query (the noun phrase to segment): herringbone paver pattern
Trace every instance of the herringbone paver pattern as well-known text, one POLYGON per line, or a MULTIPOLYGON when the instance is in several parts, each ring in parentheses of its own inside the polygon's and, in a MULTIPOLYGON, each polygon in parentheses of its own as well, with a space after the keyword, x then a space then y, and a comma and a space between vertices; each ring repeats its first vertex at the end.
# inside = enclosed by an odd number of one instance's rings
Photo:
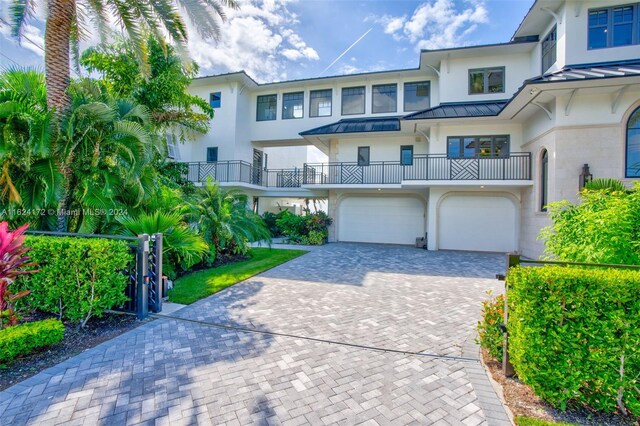
POLYGON ((508 424, 506 416, 477 360, 477 348, 469 339, 478 315, 478 305, 487 289, 499 290, 499 283, 491 278, 502 266, 501 256, 463 253, 432 253, 409 248, 342 244, 332 244, 179 311, 180 316, 205 322, 197 323, 176 319, 159 319, 81 354, 0 393, 0 414, 3 424, 102 424, 106 425, 147 424, 312 425, 335 424, 353 425, 424 424, 461 425, 508 424), (207 322, 380 347, 467 357, 465 361, 394 353, 295 338, 217 328, 207 322))

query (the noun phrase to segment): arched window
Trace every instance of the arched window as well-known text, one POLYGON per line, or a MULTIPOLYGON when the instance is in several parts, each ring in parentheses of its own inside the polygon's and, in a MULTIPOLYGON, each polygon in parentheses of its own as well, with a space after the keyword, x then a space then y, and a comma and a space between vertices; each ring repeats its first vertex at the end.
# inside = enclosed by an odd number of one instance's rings
POLYGON ((541 157, 540 176, 540 211, 548 211, 546 207, 548 203, 548 152, 545 148, 542 153, 541 157))
POLYGON ((627 124, 626 147, 626 168, 625 177, 640 177, 640 106, 631 115, 627 124))

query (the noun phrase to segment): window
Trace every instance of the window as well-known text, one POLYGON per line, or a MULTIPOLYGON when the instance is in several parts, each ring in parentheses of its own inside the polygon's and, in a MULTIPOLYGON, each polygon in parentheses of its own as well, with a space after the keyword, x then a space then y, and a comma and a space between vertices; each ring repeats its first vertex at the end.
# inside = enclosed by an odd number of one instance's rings
POLYGON ((640 2, 635 4, 590 10, 588 16, 588 49, 595 49, 640 44, 640 2))
POLYGON ((303 118, 304 92, 296 92, 294 93, 285 93, 283 96, 282 119, 294 119, 303 118))
POLYGON ((276 119, 277 101, 277 97, 274 93, 273 95, 262 95, 257 97, 257 121, 267 121, 276 119))
POLYGON ((505 69, 504 67, 497 67, 499 68, 476 69, 469 70, 469 94, 481 94, 504 93, 505 89, 504 85, 505 69))
POLYGON ((407 145, 405 146, 401 146, 400 151, 400 159, 401 165, 412 165, 413 163, 413 146, 407 145))
POLYGON ((455 136, 447 138, 447 154, 449 158, 502 157, 507 157, 509 154, 509 135, 499 135, 497 136, 455 136))
POLYGON ((548 151, 545 149, 542 154, 541 160, 540 175, 540 211, 547 212, 548 196, 548 151))
POLYGON ((210 93, 210 104, 211 108, 220 108, 221 106, 221 92, 213 92, 215 93, 210 93))
POLYGON ((422 82, 404 83, 404 112, 417 111, 429 108, 430 104, 430 84, 428 81, 422 82))
POLYGON ((326 90, 318 90, 310 92, 310 106, 309 117, 323 117, 332 115, 332 92, 331 88, 326 90))
POLYGON ((382 113, 397 112, 397 84, 388 84, 386 85, 376 85, 372 86, 372 113, 382 113))
POLYGON ((357 162, 358 166, 368 166, 370 162, 370 147, 366 146, 362 147, 358 147, 358 160, 357 162))
POLYGON ((632 114, 627 124, 626 147, 626 177, 640 177, 640 106, 632 114))
POLYGON ((342 88, 342 115, 365 114, 365 87, 353 87, 351 88, 342 88))
POLYGON ((556 62, 557 56, 556 50, 557 36, 557 28, 555 25, 553 28, 545 38, 542 42, 542 75, 556 62))
POLYGON ((218 147, 208 147, 207 150, 207 162, 211 163, 212 162, 217 162, 218 160, 218 147))

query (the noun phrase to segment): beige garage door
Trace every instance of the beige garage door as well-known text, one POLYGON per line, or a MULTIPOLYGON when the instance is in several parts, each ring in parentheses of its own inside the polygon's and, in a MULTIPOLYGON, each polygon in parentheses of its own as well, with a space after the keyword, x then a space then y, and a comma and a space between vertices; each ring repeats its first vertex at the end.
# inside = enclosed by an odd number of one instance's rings
POLYGON ((516 206, 509 198, 501 196, 486 196, 456 195, 449 196, 443 200, 439 208, 438 223, 438 240, 440 249, 503 252, 515 251, 517 247, 516 236, 516 206))
POLYGON ((425 212, 424 205, 419 199, 410 197, 350 197, 342 200, 339 206, 338 237, 340 241, 398 244, 415 244, 415 239, 425 235, 425 212))

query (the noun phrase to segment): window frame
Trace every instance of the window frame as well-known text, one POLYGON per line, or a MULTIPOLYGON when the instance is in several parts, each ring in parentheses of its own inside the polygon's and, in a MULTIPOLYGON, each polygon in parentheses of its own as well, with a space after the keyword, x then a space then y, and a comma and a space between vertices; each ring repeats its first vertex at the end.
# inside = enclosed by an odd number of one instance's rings
POLYGON ((625 170, 625 178, 633 178, 635 179, 640 178, 640 167, 638 167, 638 171, 635 175, 629 174, 629 139, 631 127, 630 128, 631 121, 634 117, 634 115, 638 114, 638 124, 632 129, 640 129, 640 105, 633 110, 628 119, 625 128, 625 164, 624 162, 625 170))
POLYGON ((470 159, 474 158, 485 159, 493 159, 506 158, 510 157, 511 149, 510 135, 506 134, 498 134, 496 135, 472 135, 458 136, 460 135, 447 136, 447 152, 446 154, 448 159, 470 159), (500 152, 500 155, 481 155, 480 150, 480 139, 485 139, 487 138, 491 138, 491 153, 494 153, 496 148, 496 142, 498 138, 502 138, 506 139, 506 149, 500 152), (474 139, 475 146, 474 147, 474 156, 464 156, 465 149, 464 145, 466 139, 474 139), (450 141, 454 139, 458 139, 459 151, 461 155, 453 156, 450 153, 450 141))
POLYGON ((360 115, 366 113, 366 86, 353 86, 351 87, 343 87, 341 90, 341 115, 360 115), (353 112, 345 113, 344 107, 345 105, 344 99, 345 97, 345 90, 351 90, 354 89, 362 89, 362 112, 353 112))
MULTIPOLYGON (((372 85, 371 96, 371 114, 378 114, 393 113, 397 112, 398 108, 398 83, 388 83, 386 84, 378 84, 372 85), (376 88, 380 88, 382 87, 393 87, 395 90, 395 101, 394 103, 395 107, 391 110, 377 111, 375 110, 376 92, 376 88)), ((382 94, 377 94, 380 96, 384 95, 384 91, 382 94)))
POLYGON ((419 81, 405 82, 403 85, 403 112, 412 112, 419 111, 430 108, 431 102, 431 85, 429 79, 424 81, 419 81), (407 98, 406 94, 408 85, 418 85, 420 84, 426 84, 428 88, 428 95, 426 96, 427 100, 427 104, 425 108, 411 109, 407 109, 407 98))
POLYGON ((403 166, 412 166, 413 164, 414 149, 414 145, 401 145, 400 150, 400 164, 403 166), (410 156, 410 161, 407 163, 404 162, 403 153, 406 150, 410 151, 411 155, 410 156))
POLYGON ((545 72, 551 68, 557 61, 557 25, 554 25, 553 27, 547 34, 541 43, 541 63, 542 69, 541 74, 545 74, 545 72), (548 54, 552 54, 553 60, 545 67, 545 58, 548 54), (545 50, 545 43, 549 43, 551 41, 553 42, 551 48, 547 45, 545 50), (553 36, 552 40, 549 39, 553 36))
POLYGON ((215 146, 217 147, 207 147, 206 150, 206 162, 209 163, 217 163, 219 159, 219 147, 215 146), (211 152, 215 153, 215 160, 210 160, 209 157, 210 159, 209 153, 211 152))
MULTIPOLYGON (((282 104, 281 119, 284 120, 296 119, 300 119, 304 118, 304 91, 297 91, 295 92, 291 92, 283 93, 282 98, 282 104), (285 109, 287 100, 285 98, 288 96, 301 96, 301 98, 292 99, 295 101, 300 101, 299 105, 301 106, 301 111, 302 113, 300 117, 295 117, 294 112, 295 112, 295 108, 291 111, 291 116, 285 116, 285 109)), ((298 104, 293 104, 296 105, 298 104)))
MULTIPOLYGON (((333 114, 333 88, 325 89, 311 90, 309 93, 309 118, 326 117, 331 117, 333 114), (315 93, 320 93, 322 92, 328 92, 329 94, 328 98, 330 102, 329 111, 329 115, 320 115, 319 113, 314 115, 313 111, 313 107, 312 105, 313 99, 324 98, 326 99, 326 97, 322 97, 314 98, 313 95, 315 93)), ((319 112, 320 107, 317 111, 319 112)))
POLYGON ((468 69, 468 95, 490 95, 504 93, 506 92, 506 66, 500 66, 498 67, 488 67, 468 69), (498 71, 499 69, 502 73, 502 91, 490 92, 489 89, 489 75, 491 71, 498 71), (483 72, 483 92, 472 92, 472 88, 471 73, 483 72))
POLYGON ((548 176, 549 164, 549 158, 548 151, 545 147, 541 154, 540 167, 540 193, 539 212, 547 212, 548 210, 546 206, 548 205, 548 186, 549 180, 548 176))
POLYGON ((357 151, 357 165, 360 166, 369 166, 370 164, 370 146, 358 146, 357 151), (361 150, 366 150, 366 161, 362 161, 360 160, 361 154, 361 150))
POLYGON ((640 44, 640 3, 637 2, 604 7, 598 7, 589 9, 586 15, 587 19, 587 50, 594 50, 633 46, 640 44), (632 7, 631 32, 631 44, 614 45, 614 40, 616 24, 614 21, 614 11, 622 8, 632 7), (605 28, 606 36, 605 46, 591 47, 591 29, 605 28), (590 21, 590 17, 592 13, 597 13, 605 11, 607 15, 607 20, 606 24, 602 24, 591 26, 590 21))
POLYGON ((277 120, 277 94, 269 94, 267 95, 258 95, 256 99, 256 121, 262 122, 263 121, 273 121, 277 120), (274 98, 275 100, 274 117, 272 118, 266 118, 260 119, 259 112, 260 105, 261 103, 261 99, 265 99, 266 98, 274 98))
POLYGON ((215 109, 221 107, 221 92, 217 91, 219 92, 212 92, 210 93, 209 102, 210 107, 215 109), (217 104, 217 106, 215 106, 213 105, 214 101, 213 97, 216 96, 217 94, 218 99, 216 100, 217 104))

